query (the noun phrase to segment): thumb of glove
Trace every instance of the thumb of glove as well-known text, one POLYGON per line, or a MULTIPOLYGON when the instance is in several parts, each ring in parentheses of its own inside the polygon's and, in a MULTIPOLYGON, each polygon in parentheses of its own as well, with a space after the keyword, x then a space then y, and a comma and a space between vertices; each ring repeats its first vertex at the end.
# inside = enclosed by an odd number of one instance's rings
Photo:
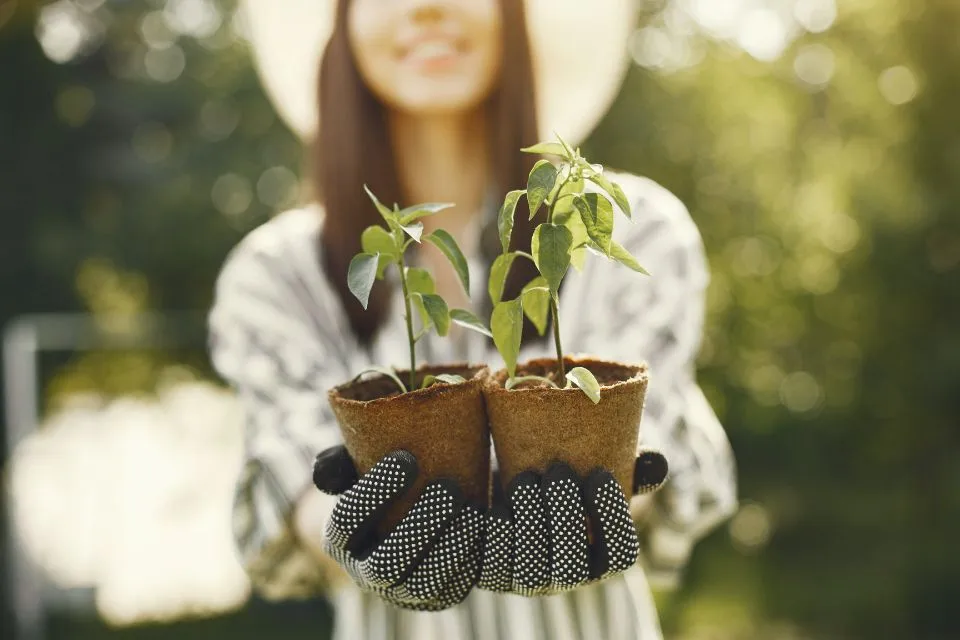
POLYGON ((667 460, 663 454, 655 450, 641 450, 635 461, 633 484, 633 495, 647 494, 652 493, 660 489, 666 481, 669 474, 669 466, 667 460))
POLYGON ((340 495, 353 486, 358 480, 358 472, 345 446, 337 445, 323 451, 316 456, 313 471, 313 483, 321 491, 330 495, 340 495))

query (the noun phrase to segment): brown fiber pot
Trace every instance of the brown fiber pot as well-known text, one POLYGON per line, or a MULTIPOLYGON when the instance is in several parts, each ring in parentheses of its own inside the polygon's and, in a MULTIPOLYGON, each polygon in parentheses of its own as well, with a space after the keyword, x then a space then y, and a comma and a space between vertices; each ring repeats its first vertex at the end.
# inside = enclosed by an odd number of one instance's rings
MULTIPOLYGON (((514 476, 527 469, 543 473, 553 461, 565 461, 583 478, 598 466, 612 472, 627 496, 631 495, 640 421, 648 380, 647 367, 592 359, 568 357, 564 359, 567 372, 576 365, 589 369, 601 384, 601 401, 595 405, 579 388, 557 389, 543 385, 522 384, 510 390, 504 388, 508 372, 502 370, 492 375, 484 389, 491 431, 499 465, 502 486, 506 488, 514 476)), ((536 375, 550 377, 556 382, 557 359, 536 359, 518 366, 517 375, 536 375)))
MULTIPOLYGON (((330 390, 328 397, 344 438, 344 444, 361 474, 366 472, 384 456, 398 449, 410 451, 417 457, 419 474, 415 485, 388 513, 379 530, 384 534, 398 523, 411 507, 422 490, 430 481, 443 478, 453 479, 459 484, 467 499, 481 505, 489 505, 490 483, 490 455, 488 422, 482 390, 491 373, 487 367, 457 364, 446 366, 425 366, 417 369, 417 384, 428 374, 450 373, 460 375, 468 380, 459 384, 436 383, 427 388, 401 394, 392 380, 383 375, 364 380, 347 383, 330 390)), ((407 381, 408 371, 399 371, 400 380, 407 381)))

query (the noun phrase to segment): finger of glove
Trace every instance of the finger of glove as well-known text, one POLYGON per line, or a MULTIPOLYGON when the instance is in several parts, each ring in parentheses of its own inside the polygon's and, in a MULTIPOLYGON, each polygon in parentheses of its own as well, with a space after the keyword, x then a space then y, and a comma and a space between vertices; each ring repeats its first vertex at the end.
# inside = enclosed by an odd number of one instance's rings
POLYGON ((609 472, 599 469, 592 472, 587 478, 584 489, 585 506, 594 536, 593 544, 591 548, 591 567, 590 574, 592 578, 604 578, 627 570, 635 563, 639 552, 639 543, 635 526, 630 515, 628 503, 618 482, 609 472))
POLYGON ((359 560, 354 556, 343 549, 332 545, 326 537, 321 545, 324 552, 335 560, 346 572, 356 584, 362 588, 366 587, 366 581, 362 574, 361 564, 359 560))
POLYGON ((666 482, 669 472, 669 466, 666 458, 661 452, 653 450, 643 450, 638 454, 635 463, 632 492, 636 495, 652 493, 658 490, 666 482))
POLYGON ((512 588, 513 564, 513 546, 514 540, 513 527, 508 507, 502 503, 491 508, 485 519, 485 529, 480 577, 478 584, 479 588, 496 592, 509 592, 512 588))
POLYGON ((412 508, 381 544, 377 546, 365 561, 364 574, 370 582, 383 586, 392 586, 404 581, 439 541, 442 535, 463 507, 464 499, 461 491, 453 481, 439 480, 428 485, 412 508))
POLYGON ((586 516, 580 479, 570 466, 564 463, 554 463, 543 477, 541 491, 546 513, 546 524, 549 553, 550 587, 553 592, 575 587, 589 579, 589 560, 586 516))
POLYGON ((404 583, 410 594, 421 600, 441 602, 450 606, 456 603, 448 600, 459 593, 459 589, 447 590, 455 578, 458 585, 466 584, 466 590, 462 597, 476 584, 484 525, 484 519, 481 511, 467 504, 458 514, 448 529, 443 532, 440 539, 404 583))
POLYGON ((446 607, 436 602, 426 602, 413 598, 403 590, 387 589, 378 595, 380 595, 383 599, 397 607, 413 611, 430 612, 444 610, 446 607))
POLYGON ((339 495, 345 492, 358 481, 358 473, 353 461, 344 445, 338 445, 324 450, 316 456, 313 469, 313 483, 321 491, 330 495, 339 495))
POLYGON ((473 587, 477 585, 479 579, 480 569, 480 554, 478 553, 462 567, 462 571, 455 574, 445 590, 436 600, 445 608, 461 603, 469 594, 473 587))
POLYGON ((415 481, 418 471, 417 462, 413 455, 405 451, 397 451, 387 455, 357 481, 355 485, 338 499, 327 527, 327 538, 332 545, 352 553, 357 553, 386 511, 415 481))
POLYGON ((528 471, 517 475, 508 488, 507 493, 510 506, 514 537, 513 556, 514 561, 513 574, 513 591, 522 595, 536 595, 543 592, 547 587, 550 579, 549 562, 549 551, 546 524, 546 514, 540 490, 540 476, 534 472, 528 471))

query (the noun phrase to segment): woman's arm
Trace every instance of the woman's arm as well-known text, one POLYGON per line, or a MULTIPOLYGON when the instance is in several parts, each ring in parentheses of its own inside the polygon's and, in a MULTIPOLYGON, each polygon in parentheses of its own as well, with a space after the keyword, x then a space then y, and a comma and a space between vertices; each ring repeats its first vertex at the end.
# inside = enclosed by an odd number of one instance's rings
POLYGON ((665 585, 675 582, 694 542, 735 511, 737 505, 735 467, 732 452, 723 429, 695 381, 695 360, 700 346, 705 310, 705 293, 709 278, 700 235, 683 204, 671 193, 649 180, 632 176, 612 176, 621 184, 632 203, 634 222, 618 219, 615 237, 652 273, 649 278, 606 260, 594 258, 595 269, 589 276, 591 300, 581 308, 593 310, 585 331, 570 344, 576 349, 616 360, 647 362, 651 377, 641 425, 641 445, 660 449, 667 457, 671 472, 666 486, 651 498, 642 496, 634 500, 631 509, 641 531, 644 558, 652 581, 665 585))
POLYGON ((321 494, 312 487, 311 468, 317 452, 340 442, 340 434, 327 401, 326 390, 348 376, 343 346, 349 342, 320 306, 335 302, 324 290, 326 283, 319 273, 311 278, 307 265, 317 265, 312 245, 305 239, 285 238, 276 220, 251 233, 230 255, 218 279, 215 300, 209 318, 211 357, 216 370, 234 387, 243 406, 245 423, 245 456, 233 503, 233 529, 240 558, 254 585, 267 598, 288 598, 314 594, 339 574, 335 564, 318 549, 324 524, 332 509, 332 499, 321 494))

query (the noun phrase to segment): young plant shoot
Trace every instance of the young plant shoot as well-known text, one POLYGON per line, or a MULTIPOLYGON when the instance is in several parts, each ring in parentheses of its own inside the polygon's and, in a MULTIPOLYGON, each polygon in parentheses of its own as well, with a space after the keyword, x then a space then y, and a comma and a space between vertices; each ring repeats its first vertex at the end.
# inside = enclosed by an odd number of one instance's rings
MULTIPOLYGON (((410 359, 409 377, 406 386, 393 369, 379 366, 371 367, 360 373, 376 372, 389 376, 403 393, 416 389, 416 365, 415 344, 433 329, 441 336, 446 335, 452 322, 491 337, 491 333, 475 315, 464 309, 450 309, 442 297, 436 293, 434 279, 426 269, 406 266, 405 254, 412 244, 427 241, 437 247, 449 260, 465 290, 469 296, 469 273, 466 259, 452 236, 440 228, 424 236, 424 227, 420 219, 437 213, 454 205, 447 203, 423 203, 400 209, 396 204, 392 210, 383 205, 365 185, 365 190, 386 223, 386 227, 375 225, 366 228, 361 235, 362 252, 352 258, 348 271, 348 287, 366 310, 374 281, 384 279, 387 268, 394 266, 398 274, 403 295, 410 359), (415 336, 412 315, 412 307, 417 308, 421 321, 422 328, 415 336)), ((436 382, 453 383, 465 382, 461 376, 448 374, 427 375, 422 382, 421 389, 436 382)))
POLYGON ((557 156, 561 160, 557 166, 544 159, 539 160, 530 172, 526 189, 510 191, 506 195, 498 216, 498 228, 502 251, 491 268, 488 289, 494 306, 490 326, 495 344, 505 362, 509 375, 505 388, 510 389, 520 383, 537 381, 556 387, 554 380, 539 376, 516 376, 517 359, 519 354, 524 314, 543 336, 550 318, 558 363, 558 380, 565 381, 565 389, 575 384, 596 404, 600 399, 600 386, 594 375, 582 366, 565 371, 563 348, 561 344, 558 293, 562 281, 571 265, 581 271, 587 250, 622 264, 639 273, 649 275, 625 248, 612 239, 615 205, 629 219, 631 215, 630 204, 620 186, 604 176, 602 167, 590 163, 558 136, 558 141, 541 143, 522 150, 527 153, 557 156), (526 196, 531 221, 543 210, 544 221, 537 225, 533 233, 530 253, 510 249, 515 210, 521 196, 526 196), (540 275, 527 284, 515 300, 502 300, 505 282, 515 259, 531 259, 540 275), (593 183, 600 191, 584 192, 586 182, 593 183))

